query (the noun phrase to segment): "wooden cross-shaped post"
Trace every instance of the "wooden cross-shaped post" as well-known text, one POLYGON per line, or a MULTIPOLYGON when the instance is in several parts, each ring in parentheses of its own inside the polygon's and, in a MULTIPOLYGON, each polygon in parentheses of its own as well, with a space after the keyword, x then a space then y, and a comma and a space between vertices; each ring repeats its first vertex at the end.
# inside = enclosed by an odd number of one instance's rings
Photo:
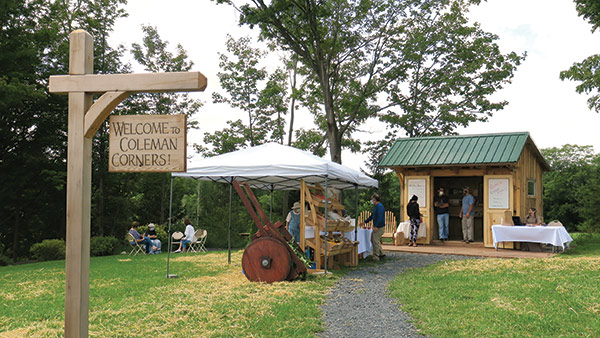
POLYGON ((93 75, 93 37, 84 30, 76 30, 70 34, 70 51, 69 76, 50 76, 49 92, 69 95, 68 112, 67 195, 66 242, 66 285, 65 308, 65 337, 88 337, 89 296, 90 226, 91 185, 92 138, 98 129, 114 108, 132 93, 141 92, 202 91, 206 88, 206 78, 198 72, 131 74, 93 75), (98 100, 92 102, 93 94, 102 94, 98 100))

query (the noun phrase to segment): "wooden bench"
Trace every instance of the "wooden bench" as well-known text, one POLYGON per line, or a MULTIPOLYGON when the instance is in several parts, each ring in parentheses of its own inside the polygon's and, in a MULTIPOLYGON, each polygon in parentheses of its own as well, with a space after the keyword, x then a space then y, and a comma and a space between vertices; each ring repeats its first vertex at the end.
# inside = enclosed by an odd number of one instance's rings
MULTIPOLYGON (((382 237, 385 238, 392 238, 397 228, 396 219, 392 211, 385 211, 385 229, 384 233, 382 237)), ((371 211, 363 211, 358 218, 358 224, 363 222, 371 215, 371 211)), ((364 225, 372 228, 373 225, 372 220, 364 225)))

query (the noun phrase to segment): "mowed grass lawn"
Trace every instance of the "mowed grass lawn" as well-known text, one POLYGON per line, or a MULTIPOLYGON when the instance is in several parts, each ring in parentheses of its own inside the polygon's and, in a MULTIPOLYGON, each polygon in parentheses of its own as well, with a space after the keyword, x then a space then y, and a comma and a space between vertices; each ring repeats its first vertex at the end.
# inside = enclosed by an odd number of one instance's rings
MULTIPOLYGON (((309 337, 322 329, 322 313, 319 308, 324 300, 327 291, 344 272, 337 272, 333 275, 316 277, 310 276, 307 281, 284 282, 269 284, 249 282, 242 274, 241 263, 242 250, 233 252, 231 266, 227 262, 227 252, 198 253, 171 255, 170 273, 178 274, 178 279, 165 279, 167 254, 130 257, 126 255, 91 258, 89 332, 92 337, 309 337)), ((0 267, 0 337, 63 337, 65 281, 64 261, 54 261, 14 266, 0 267)))
POLYGON ((547 259, 475 259, 442 262, 425 268, 412 270, 397 276, 389 286, 390 293, 414 319, 417 327, 421 333, 435 337, 474 336, 481 337, 600 337, 600 235, 579 235, 566 253, 547 259))

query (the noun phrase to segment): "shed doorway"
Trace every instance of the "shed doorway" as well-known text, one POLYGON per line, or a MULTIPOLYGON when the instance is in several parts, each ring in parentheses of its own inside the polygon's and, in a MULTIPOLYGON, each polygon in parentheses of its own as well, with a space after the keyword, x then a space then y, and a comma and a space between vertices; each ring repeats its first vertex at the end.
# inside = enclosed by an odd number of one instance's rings
MULTIPOLYGON (((440 187, 444 188, 449 200, 449 210, 450 214, 449 233, 448 239, 452 241, 462 241, 463 237, 462 232, 462 224, 459 216, 463 194, 463 188, 469 187, 475 200, 475 205, 473 209, 474 217, 474 241, 479 242, 483 242, 483 207, 484 203, 483 198, 483 176, 466 176, 464 177, 434 177, 433 182, 435 194, 440 187)), ((439 240, 439 228, 437 222, 437 217, 433 217, 432 239, 439 240)))

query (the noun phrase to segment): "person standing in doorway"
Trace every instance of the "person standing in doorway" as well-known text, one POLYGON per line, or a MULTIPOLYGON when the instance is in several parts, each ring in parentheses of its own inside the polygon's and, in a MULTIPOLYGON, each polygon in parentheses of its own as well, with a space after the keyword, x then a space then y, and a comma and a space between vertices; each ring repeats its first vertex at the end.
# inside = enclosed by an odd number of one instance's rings
POLYGON ((437 220, 439 229, 439 239, 443 242, 448 239, 449 229, 449 221, 450 217, 449 212, 449 200, 445 193, 444 188, 440 187, 437 195, 434 199, 434 206, 435 212, 437 216, 437 220))
POLYGON ((416 247, 417 245, 416 241, 417 241, 418 230, 421 222, 421 216, 418 202, 418 196, 413 195, 410 200, 407 206, 407 214, 410 220, 410 228, 409 245, 407 246, 412 246, 416 247))
POLYGON ((373 194, 371 198, 371 203, 374 205, 372 213, 365 221, 360 223, 359 226, 363 226, 372 220, 373 222, 373 229, 372 236, 371 240, 373 248, 373 260, 379 260, 385 257, 381 245, 381 239, 383 234, 385 230, 385 210, 383 205, 380 201, 380 196, 377 194, 373 194))
POLYGON ((463 191, 464 195, 462 202, 461 212, 459 213, 459 217, 462 218, 462 222, 463 241, 466 243, 473 242, 474 232, 474 218, 473 213, 474 201, 475 203, 474 197, 470 194, 470 190, 467 186, 463 191))

